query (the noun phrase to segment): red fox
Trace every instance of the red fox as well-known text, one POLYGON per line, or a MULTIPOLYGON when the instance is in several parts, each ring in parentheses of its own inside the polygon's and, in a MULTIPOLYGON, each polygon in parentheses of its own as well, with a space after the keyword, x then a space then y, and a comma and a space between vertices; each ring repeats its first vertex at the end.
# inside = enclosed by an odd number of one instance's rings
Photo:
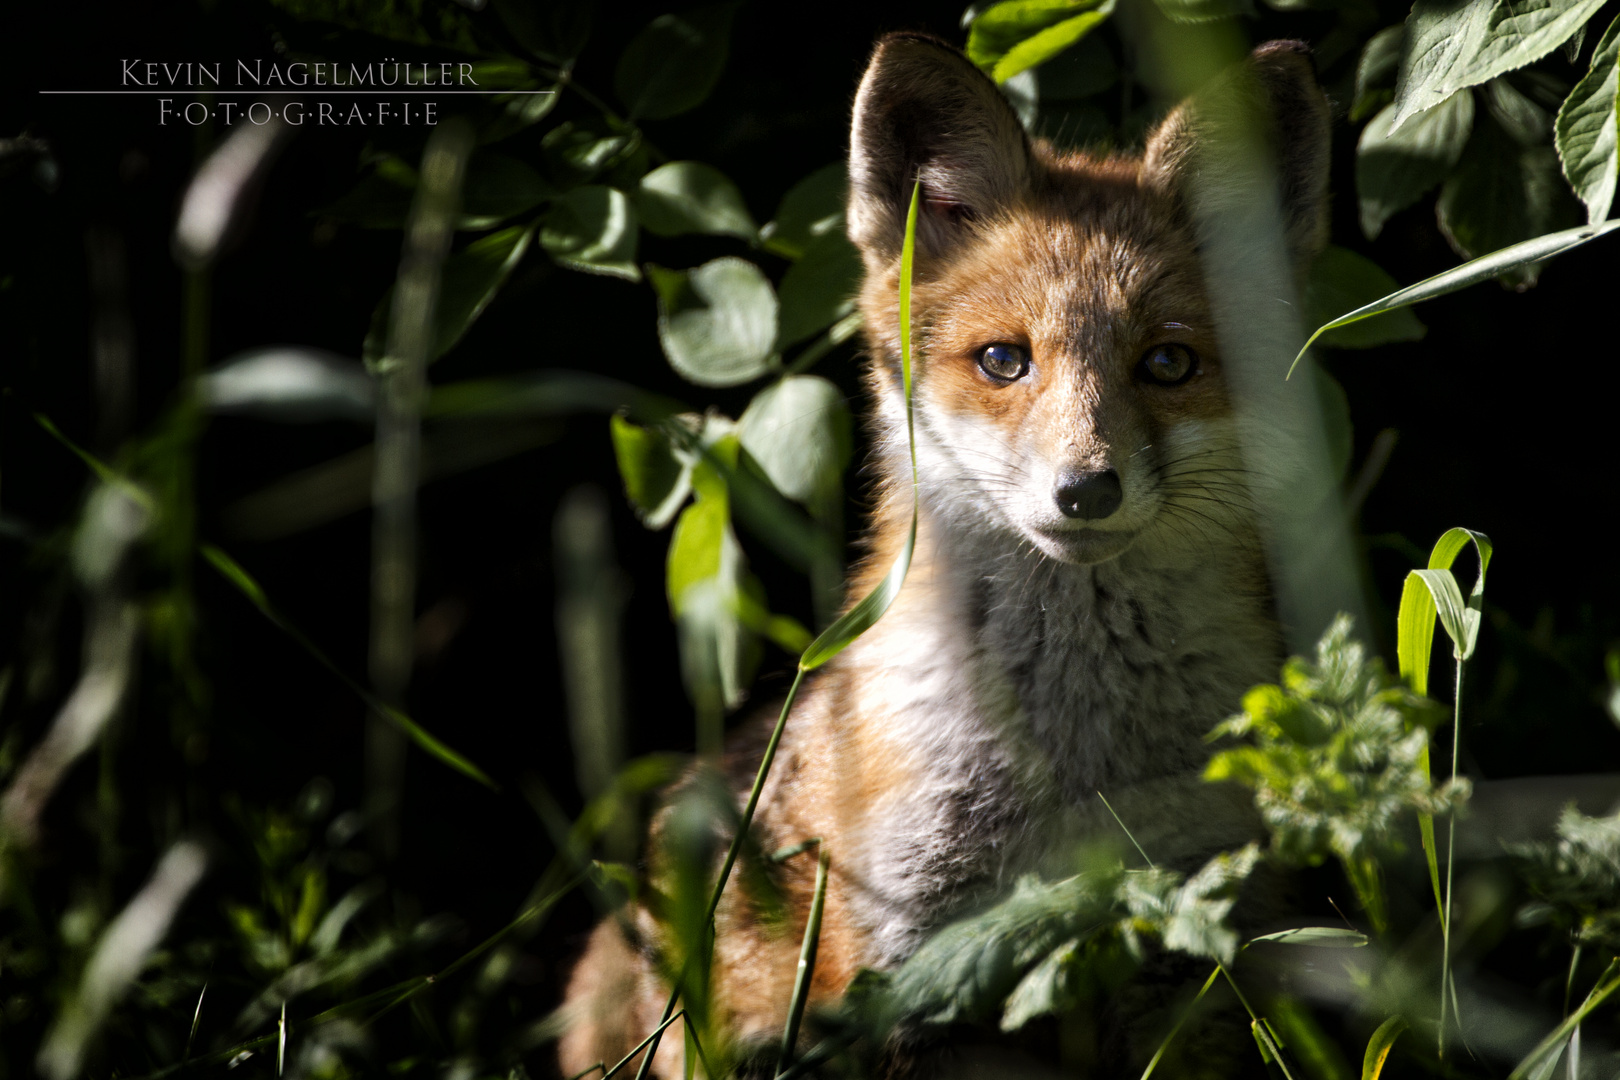
MULTIPOLYGON (((942 924, 992 897, 1083 827, 1099 791, 1129 800, 1138 837, 1169 849, 1213 851, 1226 809, 1191 802, 1207 734, 1253 684, 1275 678, 1283 648, 1201 258, 1195 177, 1210 166, 1198 99, 1180 105, 1151 133, 1141 156, 1064 154, 1029 139, 1000 90, 956 50, 930 37, 896 33, 879 41, 856 95, 850 153, 849 235, 862 254, 877 497, 867 558, 850 595, 865 596, 892 564, 911 527, 912 497, 896 297, 907 206, 915 179, 922 183, 913 296, 919 517, 915 556, 901 593, 879 623, 811 681, 792 712, 753 823, 764 851, 820 837, 831 863, 811 1005, 835 1003, 861 968, 894 969, 942 924)), ((783 864, 786 923, 768 924, 732 879, 717 917, 712 1006, 735 1048, 777 1044, 788 1010, 815 869, 813 854, 783 864)), ((560 1046, 564 1077, 619 1060, 658 1025, 670 989, 655 972, 660 922, 641 908, 599 925, 568 986, 566 1009, 574 1022, 560 1046)), ((1258 48, 1243 68, 1246 91, 1270 119, 1285 237, 1299 267, 1324 241, 1328 111, 1302 44, 1276 41, 1258 48)), ((741 729, 725 762, 733 786, 746 795, 765 742, 758 725, 741 729)), ((684 1041, 676 1027, 660 1042, 652 1074, 681 1077, 684 1041)))

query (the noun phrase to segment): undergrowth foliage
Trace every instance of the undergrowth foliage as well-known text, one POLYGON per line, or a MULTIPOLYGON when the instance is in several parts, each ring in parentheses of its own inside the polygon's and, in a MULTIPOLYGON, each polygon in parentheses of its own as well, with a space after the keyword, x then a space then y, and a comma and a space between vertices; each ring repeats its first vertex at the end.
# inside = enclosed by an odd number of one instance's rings
MULTIPOLYGON (((194 180, 163 191, 162 251, 137 265, 174 280, 180 320, 132 304, 122 240, 58 189, 85 158, 71 132, 0 131, 0 200, 16 233, 46 199, 54 245, 85 251, 98 376, 81 386, 47 323, 83 321, 38 250, 0 248, 6 343, 5 651, 0 661, 0 1077, 360 1077, 543 1078, 567 1016, 549 1011, 575 939, 547 921, 570 902, 609 914, 644 889, 634 847, 648 800, 683 773, 685 758, 632 755, 624 689, 642 670, 619 646, 624 591, 601 492, 570 493, 555 516, 559 661, 579 802, 553 794, 523 765, 467 751, 468 717, 419 711, 418 680, 437 625, 415 592, 435 554, 417 545, 423 484, 473 485, 475 469, 552 453, 536 473, 568 473, 579 463, 549 447, 568 418, 587 417, 639 523, 669 536, 662 574, 647 582, 676 628, 680 681, 642 699, 687 697, 695 725, 660 740, 712 763, 759 670, 799 657, 777 738, 801 681, 880 618, 910 569, 909 546, 869 597, 843 597, 848 472, 857 444, 847 400, 859 258, 844 235, 842 146, 826 144, 819 168, 744 184, 683 146, 737 57, 752 8, 706 3, 624 25, 581 1, 272 0, 231 15, 229 40, 310 63, 456 55, 478 81, 440 125, 320 150, 339 187, 318 199, 277 189, 273 168, 297 133, 284 125, 198 130, 194 180), (319 232, 384 239, 390 270, 363 278, 349 340, 217 351, 212 299, 261 185, 319 232), (406 754, 476 792, 521 789, 551 849, 493 921, 426 909, 407 883, 416 853, 403 829, 406 754), (309 761, 250 783, 209 749, 245 721, 221 704, 287 673, 236 670, 207 646, 237 608, 271 626, 352 709, 354 762, 309 761), (371 512, 370 623, 357 642, 334 642, 334 609, 285 603, 262 574, 276 547, 359 511, 371 512), (257 492, 213 506, 199 480, 216 423, 329 425, 257 492), (534 330, 574 317, 532 285, 552 274, 576 276, 613 333, 640 326, 650 356, 536 357, 534 330), (47 453, 69 464, 79 496, 17 500, 14 490, 47 453), (520 347, 497 349, 480 332, 535 296, 520 347), (174 367, 133 366, 135 324, 176 352, 174 367)), ((1512 807, 1543 834, 1468 844, 1462 678, 1484 630, 1534 650, 1551 636, 1484 607, 1488 538, 1452 529, 1407 580, 1398 619, 1360 632, 1396 642, 1397 678, 1342 619, 1217 729, 1207 779, 1250 787, 1271 842, 1224 853, 1188 876, 1106 847, 1077 852, 1066 876, 1020 878, 1000 900, 933 935, 898 971, 862 975, 838 1014, 806 1017, 800 980, 777 1075, 859 1075, 894 1034, 972 1025, 1017 1032, 1047 1018, 1080 1032, 1167 954, 1197 970, 1141 1062, 1144 1077, 1175 1057, 1222 985, 1248 1016, 1256 1059, 1290 1080, 1413 1075, 1608 1078, 1620 1067, 1620 814, 1575 806, 1557 784, 1512 807), (1268 875, 1289 880, 1299 911, 1272 929, 1247 918, 1245 885, 1268 875), (1426 695, 1436 619, 1457 663, 1451 720, 1426 695), (1471 544, 1480 575, 1466 596, 1451 568, 1471 544), (795 1061, 801 1022, 821 1040, 795 1061)), ((1425 337, 1412 305, 1494 279, 1522 292, 1561 254, 1615 230, 1619 20, 1603 1, 1008 0, 970 7, 958 37, 1038 136, 1099 148, 1131 145, 1171 101, 1163 70, 1204 73, 1243 53, 1241 38, 1307 35, 1354 146, 1355 223, 1309 267, 1301 301, 1308 347, 1366 350, 1425 337), (1432 195, 1438 249, 1464 261, 1402 288, 1383 267, 1398 221, 1432 195), (1144 59, 1169 41, 1174 65, 1144 59)), ((813 837, 782 853, 757 851, 746 826, 771 764, 740 811, 703 773, 676 808, 676 886, 660 903, 680 948, 661 959, 673 989, 658 1037, 683 1038, 711 1076, 733 1065, 707 1014, 706 967, 718 894, 731 878, 770 908, 772 865, 815 857, 822 898, 828 857, 813 837)), ((1327 438, 1348 471, 1351 403, 1323 370, 1327 438)), ((1588 686, 1620 717, 1620 652, 1607 677, 1559 657, 1559 679, 1588 686)), ((1368 464, 1346 487, 1357 509, 1381 470, 1368 464)), ((238 764, 284 734, 252 731, 238 764)), ((514 829, 489 802, 488 832, 514 829)), ((1083 1037, 1065 1065, 1088 1068, 1083 1037)))

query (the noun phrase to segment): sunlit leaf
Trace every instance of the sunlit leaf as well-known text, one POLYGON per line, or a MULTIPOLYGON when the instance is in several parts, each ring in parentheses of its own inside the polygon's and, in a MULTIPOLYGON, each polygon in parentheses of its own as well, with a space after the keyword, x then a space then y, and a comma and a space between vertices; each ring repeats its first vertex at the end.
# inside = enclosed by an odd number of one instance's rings
POLYGON ((1620 228, 1620 219, 1597 225, 1587 225, 1536 238, 1476 259, 1407 287, 1328 322, 1314 332, 1296 357, 1290 373, 1313 343, 1326 332, 1392 310, 1408 306, 1454 292, 1529 263, 1546 260, 1620 228))
POLYGON ((1362 230, 1370 238, 1375 238, 1390 217, 1418 200, 1450 173, 1464 153, 1474 121, 1473 94, 1462 91, 1395 131, 1392 127, 1396 106, 1386 106, 1364 128, 1357 147, 1356 178, 1362 230))
POLYGON ((1173 21, 1184 23, 1198 23, 1239 16, 1255 14, 1252 0, 1156 0, 1161 11, 1173 21))
POLYGON ((1114 0, 1003 0, 982 12, 972 23, 966 47, 968 58, 1001 82, 1053 58, 1078 41, 1112 12, 1114 0))
POLYGON ((1343 927, 1310 926, 1284 930, 1251 938, 1249 944, 1264 943, 1312 946, 1334 948, 1356 948, 1366 946, 1370 939, 1363 933, 1343 927))
POLYGON ((641 223, 650 231, 663 236, 703 233, 734 236, 751 241, 758 231, 736 186, 716 168, 698 162, 680 161, 666 164, 646 174, 640 181, 635 197, 641 223))
POLYGON ((781 493, 806 505, 840 488, 841 476, 851 456, 851 424, 848 409, 837 386, 817 376, 791 375, 757 393, 737 425, 742 446, 781 493))
POLYGON ((690 493, 691 463, 678 458, 665 435, 657 429, 639 426, 620 415, 610 417, 610 429, 615 456, 628 498, 644 525, 653 529, 661 529, 670 522, 690 493))
MULTIPOLYGON (((1302 299, 1307 325, 1315 326, 1331 320, 1336 314, 1374 301, 1396 290, 1398 286, 1394 279, 1370 259, 1337 245, 1328 245, 1313 262, 1302 299)), ((1427 330, 1409 309, 1402 308, 1328 333, 1319 340, 1320 344, 1338 348, 1367 348, 1391 342, 1420 340, 1427 330)))
POLYGON ((543 219, 540 230, 540 242, 555 261, 570 268, 639 281, 640 273, 635 262, 638 230, 634 207, 623 193, 613 188, 592 185, 573 189, 555 201, 543 219))
POLYGON ((667 358, 678 373, 698 385, 720 387, 750 382, 770 369, 778 322, 778 299, 764 275, 753 263, 734 257, 723 257, 686 272, 648 266, 648 274, 659 296, 659 336, 667 358))
POLYGON ((1620 164, 1620 148, 1617 144, 1617 125, 1620 115, 1620 16, 1610 25, 1594 51, 1588 71, 1565 100, 1556 120, 1556 146, 1565 176, 1586 207, 1589 222, 1596 223, 1606 219, 1613 201, 1620 164))
POLYGON ((705 100, 719 79, 725 63, 735 4, 728 3, 690 9, 679 14, 665 14, 655 19, 632 40, 619 60, 614 79, 615 91, 628 108, 630 119, 655 120, 671 117, 690 110, 705 100))
POLYGON ((1603 6, 1601 0, 1416 0, 1407 22, 1392 126, 1399 127, 1409 118, 1442 102, 1454 93, 1529 64, 1557 48, 1603 6))

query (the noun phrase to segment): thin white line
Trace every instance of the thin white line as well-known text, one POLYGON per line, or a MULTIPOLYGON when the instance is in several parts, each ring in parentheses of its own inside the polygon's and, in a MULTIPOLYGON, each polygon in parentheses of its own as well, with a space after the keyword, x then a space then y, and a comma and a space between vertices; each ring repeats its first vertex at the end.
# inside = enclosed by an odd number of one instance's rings
POLYGON ((478 90, 349 90, 328 89, 308 90, 281 90, 262 87, 232 90, 213 88, 185 88, 146 90, 38 90, 39 95, 153 95, 166 94, 174 96, 189 94, 206 94, 222 96, 245 95, 286 96, 297 97, 343 95, 396 96, 441 96, 455 94, 501 94, 544 95, 555 94, 556 90, 514 90, 500 89, 478 90))

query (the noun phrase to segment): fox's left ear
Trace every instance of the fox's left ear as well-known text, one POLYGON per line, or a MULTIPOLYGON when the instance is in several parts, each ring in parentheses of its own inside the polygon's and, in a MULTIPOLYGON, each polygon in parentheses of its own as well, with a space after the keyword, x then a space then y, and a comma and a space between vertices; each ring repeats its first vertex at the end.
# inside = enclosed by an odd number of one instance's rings
POLYGON ((1257 128, 1277 167, 1281 211, 1294 266, 1302 272, 1327 241, 1327 189, 1329 154, 1329 110, 1303 41, 1271 41, 1256 48, 1247 60, 1171 112, 1149 138, 1143 162, 1143 178, 1177 192, 1196 208, 1215 209, 1229 202, 1235 186, 1253 183, 1253 162, 1234 157, 1255 149, 1257 128))

